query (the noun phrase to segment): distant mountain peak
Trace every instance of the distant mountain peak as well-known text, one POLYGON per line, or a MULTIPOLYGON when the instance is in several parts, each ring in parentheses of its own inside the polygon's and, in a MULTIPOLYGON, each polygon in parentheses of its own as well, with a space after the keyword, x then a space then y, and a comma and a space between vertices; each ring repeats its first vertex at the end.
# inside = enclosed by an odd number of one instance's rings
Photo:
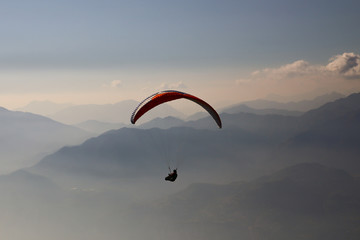
POLYGON ((350 112, 356 111, 360 110, 360 93, 354 93, 350 95, 327 103, 323 105, 318 108, 311 110, 304 114, 303 118, 314 118, 326 120, 331 119, 342 116, 350 112))
POLYGON ((331 102, 337 99, 345 97, 345 96, 339 93, 335 92, 330 92, 332 93, 325 94, 309 100, 293 101, 287 102, 283 102, 273 101, 265 99, 259 99, 251 101, 243 102, 239 104, 232 106, 232 108, 233 108, 240 105, 246 105, 251 108, 258 109, 278 109, 292 111, 299 111, 303 112, 311 110, 319 107, 329 102, 331 102))
POLYGON ((0 107, 0 112, 8 112, 9 110, 3 107, 0 107))
POLYGON ((184 120, 171 116, 166 116, 168 117, 160 118, 156 118, 145 123, 140 125, 141 128, 147 128, 145 129, 152 128, 157 128, 166 129, 183 125, 185 122, 184 120))

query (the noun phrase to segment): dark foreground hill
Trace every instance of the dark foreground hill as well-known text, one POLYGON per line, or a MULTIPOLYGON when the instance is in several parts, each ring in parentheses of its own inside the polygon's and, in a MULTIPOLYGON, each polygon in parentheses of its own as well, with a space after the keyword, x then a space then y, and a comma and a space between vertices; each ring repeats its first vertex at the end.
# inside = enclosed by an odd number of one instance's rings
POLYGON ((318 164, 300 164, 282 170, 271 175, 248 182, 242 182, 225 185, 199 184, 194 184, 183 191, 158 201, 149 212, 148 207, 138 208, 139 214, 144 212, 150 217, 158 216, 159 222, 153 222, 149 227, 155 228, 162 224, 164 225, 163 238, 181 239, 185 236, 194 239, 269 239, 284 240, 291 239, 295 240, 306 239, 310 240, 315 239, 360 239, 360 185, 354 178, 344 171, 326 167, 318 164))

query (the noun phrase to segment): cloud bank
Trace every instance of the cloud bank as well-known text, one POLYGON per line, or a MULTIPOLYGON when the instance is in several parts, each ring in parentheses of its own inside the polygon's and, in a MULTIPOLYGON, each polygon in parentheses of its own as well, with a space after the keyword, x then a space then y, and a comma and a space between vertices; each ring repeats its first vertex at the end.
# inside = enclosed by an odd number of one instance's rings
POLYGON ((308 62, 303 60, 299 60, 292 63, 281 66, 278 68, 267 68, 260 70, 254 71, 251 75, 251 79, 262 78, 280 79, 285 78, 294 78, 302 76, 316 75, 321 76, 325 76, 329 77, 331 75, 334 77, 339 77, 355 79, 360 79, 360 55, 353 53, 342 53, 344 54, 333 56, 335 57, 330 58, 329 62, 326 66, 318 65, 312 65, 308 62))
POLYGON ((354 53, 344 53, 341 55, 337 55, 331 58, 329 63, 326 67, 327 70, 333 72, 337 73, 347 78, 351 78, 360 79, 360 55, 358 55, 354 53))
POLYGON ((236 80, 237 88, 245 96, 265 97, 269 94, 278 94, 283 96, 287 96, 303 94, 311 92, 315 95, 334 91, 344 93, 348 93, 356 91, 360 91, 360 55, 352 53, 344 53, 330 58, 327 65, 318 65, 312 64, 304 60, 300 60, 274 68, 267 68, 255 71, 247 78, 236 80))
POLYGON ((251 74, 251 78, 270 78, 275 79, 286 78, 290 78, 307 75, 312 74, 314 74, 318 69, 307 62, 303 60, 299 60, 292 63, 284 65, 278 68, 268 68, 260 70, 255 71, 251 74))

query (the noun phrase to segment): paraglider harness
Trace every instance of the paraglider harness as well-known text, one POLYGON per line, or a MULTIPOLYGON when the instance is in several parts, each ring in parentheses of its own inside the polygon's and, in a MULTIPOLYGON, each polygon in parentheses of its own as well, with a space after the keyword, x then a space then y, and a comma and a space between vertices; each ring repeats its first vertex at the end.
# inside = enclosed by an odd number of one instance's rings
POLYGON ((166 178, 165 176, 165 180, 168 181, 174 182, 176 180, 177 176, 177 169, 174 169, 171 173, 171 169, 169 167, 170 172, 166 178))

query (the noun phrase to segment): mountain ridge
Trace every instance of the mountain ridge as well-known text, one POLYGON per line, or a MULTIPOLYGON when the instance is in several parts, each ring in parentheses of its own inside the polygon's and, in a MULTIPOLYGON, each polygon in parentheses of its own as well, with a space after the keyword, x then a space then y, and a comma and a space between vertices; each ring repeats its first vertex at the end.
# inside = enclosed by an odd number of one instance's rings
POLYGON ((40 115, 18 111, 11 111, 4 108, 0 112, 0 119, 1 123, 0 130, 0 142, 2 142, 0 149, 2 153, 2 160, 3 165, 2 169, 3 173, 15 170, 22 167, 30 166, 40 160, 41 156, 44 156, 50 152, 55 151, 59 148, 65 145, 78 144, 91 136, 91 134, 77 128, 60 123, 46 117, 40 115))

